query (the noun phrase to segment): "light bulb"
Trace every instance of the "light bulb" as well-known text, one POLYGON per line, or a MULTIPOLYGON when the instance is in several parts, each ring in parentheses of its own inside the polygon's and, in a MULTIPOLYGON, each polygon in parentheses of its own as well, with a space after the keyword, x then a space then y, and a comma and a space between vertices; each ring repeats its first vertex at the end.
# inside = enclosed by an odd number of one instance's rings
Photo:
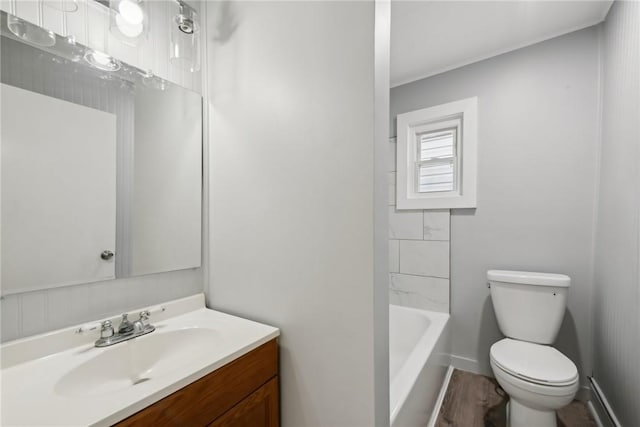
POLYGON ((104 53, 98 51, 94 51, 93 56, 94 59, 96 63, 103 66, 109 64, 112 58, 104 53))
POLYGON ((140 35, 143 31, 143 23, 136 24, 132 24, 126 21, 124 17, 120 14, 118 14, 115 19, 116 19, 116 24, 121 33, 125 36, 130 38, 134 38, 140 35))
POLYGON ((132 0, 122 0, 118 6, 119 15, 127 24, 135 26, 142 24, 144 18, 144 14, 142 9, 138 3, 132 0))
POLYGON ((121 63, 112 57, 102 52, 93 50, 88 50, 85 54, 84 58, 89 64, 98 69, 111 72, 114 71, 118 71, 121 67, 121 63))

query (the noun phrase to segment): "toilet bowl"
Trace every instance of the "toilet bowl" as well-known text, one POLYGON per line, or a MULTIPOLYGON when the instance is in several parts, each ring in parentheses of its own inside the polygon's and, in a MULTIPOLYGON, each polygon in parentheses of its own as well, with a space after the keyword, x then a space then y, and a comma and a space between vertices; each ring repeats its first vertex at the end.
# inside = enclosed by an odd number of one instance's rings
POLYGON ((570 279, 567 275, 556 274, 494 270, 490 270, 487 274, 491 290, 492 301, 500 330, 507 337, 493 344, 490 350, 490 363, 497 381, 510 398, 507 411, 508 427, 557 427, 555 410, 565 406, 573 400, 579 388, 579 373, 574 363, 551 345, 554 341, 560 328, 566 307, 566 300, 570 279))
POLYGON ((490 352, 490 363, 497 381, 510 398, 508 410, 508 423, 510 427, 539 427, 556 426, 556 410, 565 406, 571 402, 575 396, 579 387, 579 378, 577 369, 573 362, 553 347, 505 338, 492 346, 490 352))

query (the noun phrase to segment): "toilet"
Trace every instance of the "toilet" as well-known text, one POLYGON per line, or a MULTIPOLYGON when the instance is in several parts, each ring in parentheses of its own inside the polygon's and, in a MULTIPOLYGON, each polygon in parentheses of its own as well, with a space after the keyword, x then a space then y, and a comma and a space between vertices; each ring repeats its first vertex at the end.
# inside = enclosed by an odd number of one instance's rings
POLYGON ((492 345, 490 352, 490 363, 497 381, 510 398, 507 408, 508 427, 556 427, 556 410, 568 405, 574 399, 579 387, 579 376, 575 363, 551 345, 557 336, 564 316, 570 280, 568 276, 560 274, 497 270, 487 271, 493 305, 499 328, 506 337, 492 345))

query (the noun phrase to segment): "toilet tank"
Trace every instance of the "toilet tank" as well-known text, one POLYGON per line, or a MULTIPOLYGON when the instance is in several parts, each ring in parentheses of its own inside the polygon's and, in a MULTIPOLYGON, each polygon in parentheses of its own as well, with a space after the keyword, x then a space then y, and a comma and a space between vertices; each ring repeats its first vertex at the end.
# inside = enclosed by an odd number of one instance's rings
POLYGON ((494 309, 499 327, 502 333, 509 338, 542 344, 552 344, 557 336, 565 313, 568 289, 570 285, 570 277, 560 274, 497 270, 489 270, 486 275, 490 285, 490 291, 494 309))

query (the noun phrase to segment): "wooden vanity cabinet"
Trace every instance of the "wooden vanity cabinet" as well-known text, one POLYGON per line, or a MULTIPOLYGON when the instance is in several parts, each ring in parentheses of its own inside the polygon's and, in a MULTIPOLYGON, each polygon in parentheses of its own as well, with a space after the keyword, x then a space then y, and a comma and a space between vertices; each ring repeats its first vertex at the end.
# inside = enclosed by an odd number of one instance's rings
POLYGON ((272 379, 266 384, 246 398, 213 422, 208 426, 215 427, 247 427, 251 426, 270 427, 275 427, 279 426, 278 409, 279 402, 278 397, 278 377, 272 379))
POLYGON ((259 427, 279 427, 278 351, 277 340, 274 339, 170 395, 120 422, 116 426, 172 426, 259 427))

